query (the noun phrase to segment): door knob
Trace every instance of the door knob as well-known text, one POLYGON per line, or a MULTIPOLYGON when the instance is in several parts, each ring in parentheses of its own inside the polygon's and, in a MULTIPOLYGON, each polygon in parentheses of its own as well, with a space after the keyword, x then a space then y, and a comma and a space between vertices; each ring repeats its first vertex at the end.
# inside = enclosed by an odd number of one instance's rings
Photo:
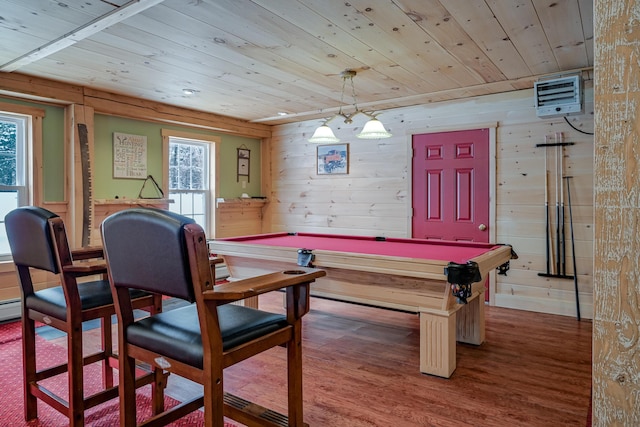
POLYGON ((487 228, 488 227, 484 224, 480 224, 478 228, 481 231, 485 231, 487 228))

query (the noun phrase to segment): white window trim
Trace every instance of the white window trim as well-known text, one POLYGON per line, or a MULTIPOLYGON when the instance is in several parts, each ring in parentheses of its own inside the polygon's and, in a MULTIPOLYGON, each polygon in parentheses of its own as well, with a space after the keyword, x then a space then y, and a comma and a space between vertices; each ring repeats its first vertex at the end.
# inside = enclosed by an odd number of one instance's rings
POLYGON ((32 143, 31 135, 31 116, 24 115, 20 115, 12 113, 0 112, 3 122, 15 123, 17 129, 16 160, 16 181, 15 185, 4 185, 0 184, 0 190, 18 190, 18 206, 24 206, 30 204, 31 200, 31 162, 29 161, 32 143))
POLYGON ((210 238, 215 237, 216 211, 213 201, 217 199, 218 185, 217 173, 218 169, 218 157, 217 152, 218 148, 217 144, 221 144, 221 137, 176 130, 166 129, 161 130, 163 142, 163 173, 162 186, 169 194, 169 148, 170 138, 175 138, 196 141, 210 144, 209 151, 209 203, 209 211, 207 227, 205 229, 206 236, 210 238))
POLYGON ((28 197, 27 204, 41 206, 44 204, 43 195, 42 166, 43 163, 42 144, 42 122, 45 115, 45 109, 2 102, 0 102, 0 113, 10 115, 27 116, 27 121, 25 129, 27 140, 26 152, 24 154, 27 158, 27 168, 26 172, 28 181, 28 197))
MULTIPOLYGON (((0 186, 0 188, 7 189, 14 189, 21 186, 24 190, 19 192, 20 198, 18 202, 18 206, 33 205, 43 205, 43 200, 42 195, 43 191, 42 176, 42 120, 45 114, 43 109, 8 103, 0 102, 0 114, 14 120, 23 122, 23 129, 25 143, 22 152, 18 154, 23 160, 20 164, 24 169, 22 174, 24 177, 24 182, 16 182, 16 186, 0 186)), ((10 261, 10 255, 0 254, 0 262, 10 261)))

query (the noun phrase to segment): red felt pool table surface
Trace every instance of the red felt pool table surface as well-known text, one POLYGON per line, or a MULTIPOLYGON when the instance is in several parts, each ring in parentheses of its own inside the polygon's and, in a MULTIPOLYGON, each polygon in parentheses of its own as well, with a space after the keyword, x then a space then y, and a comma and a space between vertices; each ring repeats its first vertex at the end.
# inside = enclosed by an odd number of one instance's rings
POLYGON ((221 239, 222 240, 269 246, 297 248, 377 255, 437 260, 463 263, 501 246, 487 243, 467 242, 434 241, 419 239, 387 238, 380 238, 364 236, 333 235, 309 233, 275 233, 268 234, 221 239))

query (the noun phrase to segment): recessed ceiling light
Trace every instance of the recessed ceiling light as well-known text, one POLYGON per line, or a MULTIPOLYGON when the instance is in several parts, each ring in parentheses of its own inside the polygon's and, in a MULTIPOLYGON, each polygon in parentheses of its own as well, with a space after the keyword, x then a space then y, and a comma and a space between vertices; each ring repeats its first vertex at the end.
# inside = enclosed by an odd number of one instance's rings
POLYGON ((183 89, 182 90, 183 94, 188 95, 192 95, 196 93, 197 91, 197 90, 189 88, 185 88, 183 89))
POLYGON ((286 116, 289 114, 286 112, 278 112, 277 115, 280 116, 286 116))

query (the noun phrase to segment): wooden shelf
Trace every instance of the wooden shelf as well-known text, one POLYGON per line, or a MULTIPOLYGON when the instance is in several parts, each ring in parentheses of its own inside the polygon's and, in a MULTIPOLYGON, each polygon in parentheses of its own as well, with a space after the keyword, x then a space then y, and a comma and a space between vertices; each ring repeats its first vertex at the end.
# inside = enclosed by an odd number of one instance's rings
POLYGON ((95 205, 164 205, 175 202, 171 199, 131 199, 124 198, 120 199, 95 199, 94 202, 95 205))
POLYGON ((220 205, 225 205, 232 206, 236 205, 253 206, 262 206, 268 202, 266 198, 232 198, 224 199, 218 198, 216 201, 216 207, 220 207, 220 205))

